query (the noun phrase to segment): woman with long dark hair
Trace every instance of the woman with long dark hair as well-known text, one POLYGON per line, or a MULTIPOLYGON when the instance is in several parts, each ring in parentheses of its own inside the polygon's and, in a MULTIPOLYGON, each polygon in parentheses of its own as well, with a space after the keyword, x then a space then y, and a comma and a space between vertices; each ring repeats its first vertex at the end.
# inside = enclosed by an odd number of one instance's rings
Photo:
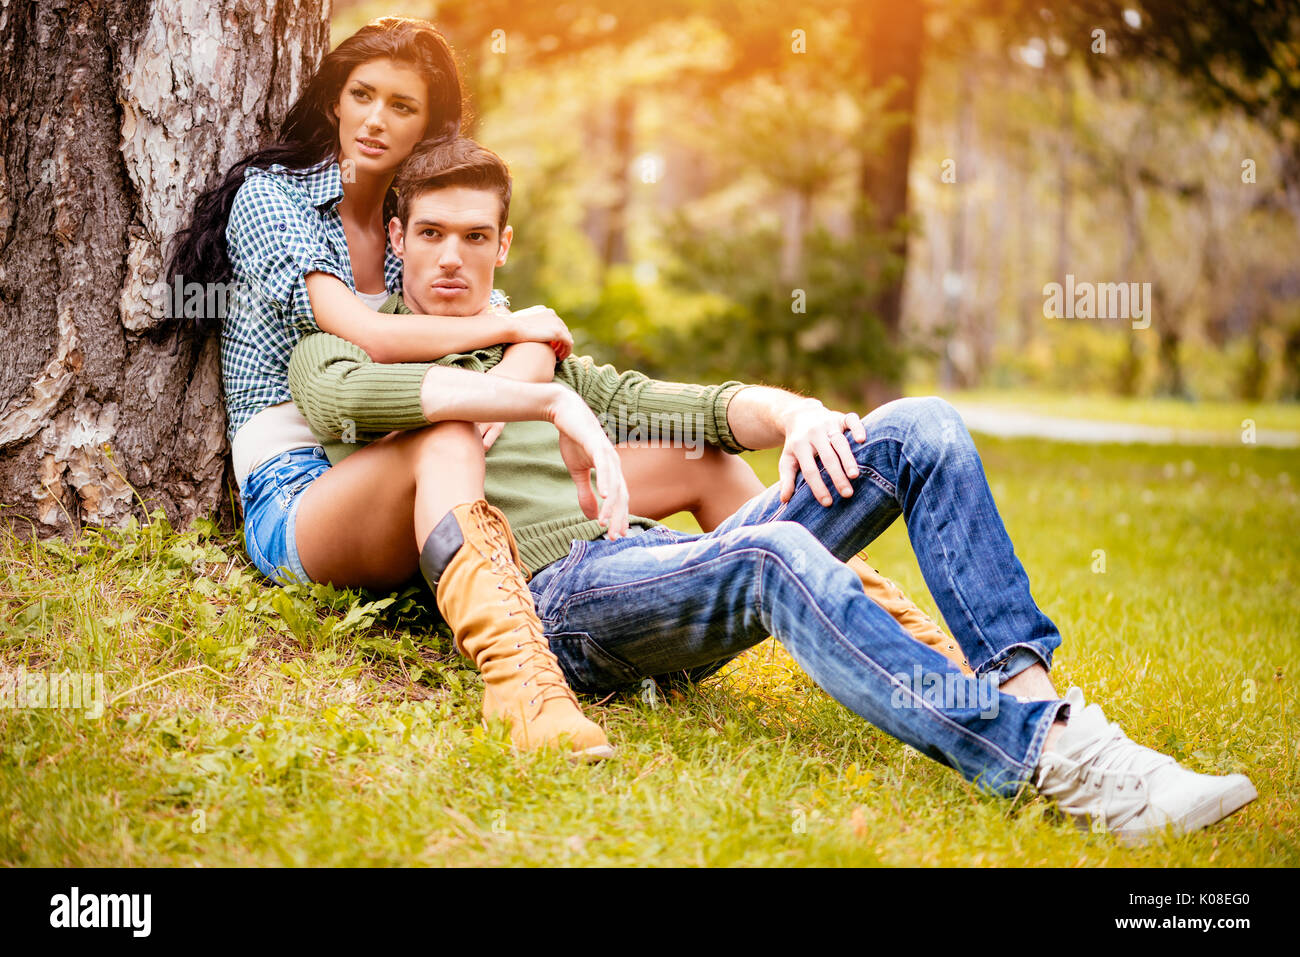
MULTIPOLYGON (((277 141, 244 158, 197 201, 189 227, 178 236, 169 265, 170 280, 237 283, 238 293, 221 326, 223 383, 233 462, 243 504, 246 549, 259 570, 276 581, 324 581, 340 587, 394 588, 424 569, 459 648, 473 659, 485 677, 484 713, 506 717, 521 748, 566 743, 584 759, 611 753, 602 729, 583 717, 542 633, 506 518, 484 500, 484 427, 463 421, 438 421, 372 442, 333 467, 289 396, 288 365, 293 346, 305 334, 321 330, 351 340, 379 363, 423 362, 500 343, 514 343, 490 373, 506 379, 551 382, 555 363, 573 348, 568 329, 549 309, 536 308, 512 314, 501 305, 467 323, 463 318, 376 314, 375 308, 401 287, 401 264, 388 243, 386 227, 396 202, 391 183, 400 165, 419 145, 453 138, 461 126, 462 94, 454 57, 431 23, 385 17, 368 24, 329 53, 286 118, 277 141)), ((677 448, 614 449, 593 414, 580 400, 556 407, 551 420, 565 437, 575 476, 594 470, 604 503, 597 518, 613 538, 626 532, 630 474, 634 512, 653 518, 691 509, 707 531, 764 487, 743 459, 711 450, 693 461, 677 448)))
MULTIPOLYGON (((278 141, 244 158, 197 201, 190 225, 177 239, 169 266, 172 281, 235 282, 238 292, 222 323, 222 370, 233 463, 242 498, 246 547, 254 564, 275 581, 316 580, 343 586, 390 588, 409 579, 418 567, 422 543, 458 541, 442 575, 457 584, 456 602, 438 602, 461 650, 471 650, 488 683, 484 712, 508 719, 517 745, 533 747, 560 743, 586 759, 611 753, 604 731, 583 716, 544 639, 523 576, 511 559, 515 542, 503 515, 483 500, 483 441, 472 423, 443 422, 370 444, 333 470, 290 397, 286 370, 293 346, 302 335, 319 329, 348 338, 382 361, 426 359, 503 342, 521 343, 501 364, 499 375, 550 381, 556 359, 572 347, 567 331, 554 314, 516 318, 503 309, 470 321, 433 317, 380 317, 373 309, 401 286, 400 262, 386 243, 394 173, 418 144, 455 137, 462 119, 462 94, 454 57, 442 36, 425 21, 388 17, 368 24, 329 53, 285 119, 278 141)), ((617 534, 626 496, 616 455, 590 410, 569 408, 557 423, 587 455, 608 495, 603 516, 617 534)))

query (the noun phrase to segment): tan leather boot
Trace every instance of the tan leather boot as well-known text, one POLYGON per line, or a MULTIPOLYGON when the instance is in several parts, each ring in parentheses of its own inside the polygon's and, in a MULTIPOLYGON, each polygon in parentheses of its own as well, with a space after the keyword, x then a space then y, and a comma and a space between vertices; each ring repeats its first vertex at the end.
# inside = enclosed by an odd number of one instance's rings
POLYGON ((613 751, 603 730, 584 716, 548 645, 519 561, 515 540, 504 515, 484 500, 458 505, 440 521, 423 546, 420 561, 421 570, 435 592, 438 607, 453 632, 457 649, 473 661, 485 680, 483 718, 501 717, 509 723, 513 743, 523 751, 556 745, 568 749, 572 759, 590 761, 612 756, 613 751))
POLYGON ((857 574, 867 595, 883 608, 906 630, 918 641, 937 650, 960 668, 963 674, 970 676, 974 674, 958 644, 939 627, 936 623, 917 607, 897 585, 881 575, 867 563, 865 553, 850 559, 847 563, 857 574))

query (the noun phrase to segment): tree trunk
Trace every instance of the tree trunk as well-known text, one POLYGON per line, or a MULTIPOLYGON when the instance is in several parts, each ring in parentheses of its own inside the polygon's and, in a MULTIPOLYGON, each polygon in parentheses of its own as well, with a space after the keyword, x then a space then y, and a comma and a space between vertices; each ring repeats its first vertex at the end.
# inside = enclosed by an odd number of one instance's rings
POLYGON ((945 281, 945 308, 951 336, 945 346, 944 358, 948 370, 944 387, 972 388, 976 383, 975 353, 976 345, 970 326, 975 285, 972 278, 971 259, 970 222, 973 218, 972 185, 980 175, 974 142, 974 99, 975 71, 968 64, 961 70, 957 98, 956 139, 957 181, 951 188, 957 190, 954 203, 951 258, 948 272, 953 286, 945 281))
MULTIPOLYGON (((869 35, 864 47, 869 50, 871 81, 876 87, 893 81, 898 84, 884 108, 906 114, 906 119, 889 133, 880 154, 865 158, 861 178, 862 195, 870 202, 875 219, 874 227, 881 230, 899 230, 908 212, 908 177, 913 140, 915 107, 921 74, 923 39, 923 5, 918 3, 891 3, 884 0, 873 0, 865 19, 869 35)), ((894 345, 899 343, 904 271, 900 268, 896 275, 886 281, 871 305, 894 345)), ((865 386, 863 400, 871 407, 899 395, 899 375, 889 381, 873 380, 865 386)), ((906 262, 907 239, 900 234, 890 250, 900 263, 906 262)))
POLYGON ((30 519, 37 534, 68 533, 83 523, 119 524, 140 504, 163 508, 174 523, 229 507, 223 480, 228 462, 217 338, 196 336, 162 316, 162 249, 183 221, 198 191, 273 132, 328 44, 330 3, 307 0, 44 0, 0 5, 0 449, 0 496, 8 516, 30 519))
POLYGON ((635 142, 635 123, 636 103, 631 93, 625 90, 618 95, 613 106, 612 152, 614 159, 614 198, 607 211, 606 230, 601 247, 602 264, 605 268, 628 261, 627 224, 629 204, 631 197, 635 142))

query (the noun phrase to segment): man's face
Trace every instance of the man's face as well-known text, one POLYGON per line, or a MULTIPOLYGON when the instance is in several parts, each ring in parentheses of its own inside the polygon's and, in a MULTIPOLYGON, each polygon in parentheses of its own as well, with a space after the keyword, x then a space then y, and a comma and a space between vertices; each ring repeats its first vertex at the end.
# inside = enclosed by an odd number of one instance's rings
POLYGON ((505 264, 512 237, 512 227, 497 230, 502 206, 496 191, 463 187, 450 187, 427 192, 412 200, 405 230, 396 216, 389 224, 391 243, 396 254, 403 260, 403 291, 408 306, 418 313, 469 317, 486 309, 492 289, 495 268, 505 264))

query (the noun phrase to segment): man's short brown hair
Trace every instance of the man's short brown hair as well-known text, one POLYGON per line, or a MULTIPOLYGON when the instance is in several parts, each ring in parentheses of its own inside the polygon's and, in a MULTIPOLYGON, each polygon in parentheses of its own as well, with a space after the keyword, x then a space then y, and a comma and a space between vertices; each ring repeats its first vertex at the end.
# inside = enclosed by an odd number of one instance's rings
POLYGON ((501 201, 499 231, 504 231, 507 222, 512 189, 512 181, 506 164, 497 154, 466 137, 456 137, 448 141, 418 149, 409 157, 395 178, 394 185, 398 194, 397 215, 403 227, 407 226, 411 203, 419 196, 434 190, 457 186, 496 191, 501 201))

